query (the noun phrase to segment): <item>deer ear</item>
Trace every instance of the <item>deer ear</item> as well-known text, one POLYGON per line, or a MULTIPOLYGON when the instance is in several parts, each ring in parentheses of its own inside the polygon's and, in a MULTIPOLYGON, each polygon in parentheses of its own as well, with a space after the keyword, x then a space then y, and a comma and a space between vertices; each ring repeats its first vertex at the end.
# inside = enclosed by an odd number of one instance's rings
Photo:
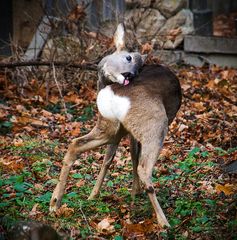
POLYGON ((124 49, 125 49, 125 31, 124 26, 121 22, 117 27, 116 31, 114 35, 114 42, 116 47, 116 51, 119 52, 124 49))
POLYGON ((143 54, 142 56, 141 54, 142 64, 144 64, 146 60, 148 55, 147 54, 143 54))

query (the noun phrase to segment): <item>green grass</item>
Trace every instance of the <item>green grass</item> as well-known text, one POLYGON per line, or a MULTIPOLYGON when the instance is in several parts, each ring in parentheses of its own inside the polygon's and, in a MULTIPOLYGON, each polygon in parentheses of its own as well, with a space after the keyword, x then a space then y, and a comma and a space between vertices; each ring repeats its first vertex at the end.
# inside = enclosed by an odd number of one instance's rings
MULTIPOLYGON (((122 173, 114 176, 108 175, 105 183, 102 188, 100 196, 96 200, 88 201, 87 199, 92 189, 95 182, 95 173, 90 166, 96 159, 90 156, 85 159, 80 159, 80 165, 74 167, 73 173, 69 175, 68 183, 71 187, 67 191, 63 198, 62 203, 74 209, 74 213, 68 217, 60 216, 61 217, 50 216, 48 212, 49 202, 54 188, 56 184, 60 169, 55 166, 55 160, 62 159, 63 153, 55 156, 54 149, 60 145, 57 141, 42 141, 34 138, 26 137, 23 145, 18 147, 10 146, 6 149, 12 154, 21 156, 30 163, 24 167, 22 171, 13 173, 2 172, 0 179, 0 212, 8 222, 21 219, 27 219, 31 210, 36 203, 38 204, 39 218, 50 223, 57 223, 62 230, 66 232, 73 227, 80 229, 80 238, 85 238, 97 233, 96 229, 88 225, 88 221, 97 223, 104 218, 108 216, 113 216, 115 220, 114 224, 116 231, 113 239, 120 239, 123 231, 122 222, 125 214, 129 213, 132 219, 135 223, 152 217, 153 211, 147 195, 143 194, 135 198, 134 208, 129 207, 132 201, 129 189, 131 188, 132 176, 131 163, 127 166, 129 170, 128 172, 114 166, 113 172, 122 171, 122 173), (84 184, 79 188, 74 185, 79 181, 84 181, 84 184), (35 188, 36 184, 40 184, 43 188, 35 188), (121 211, 122 205, 125 211, 121 211)), ((232 216, 227 220, 221 217, 227 208, 230 201, 228 198, 223 199, 214 193, 205 192, 201 187, 201 182, 209 180, 208 174, 211 173, 204 169, 214 169, 215 165, 212 160, 213 154, 218 154, 218 156, 222 156, 224 150, 217 149, 212 152, 202 150, 198 148, 194 148, 180 161, 181 156, 172 156, 173 164, 167 164, 168 174, 159 174, 159 169, 155 168, 153 177, 153 181, 159 183, 159 187, 157 190, 158 199, 167 216, 172 227, 170 230, 162 233, 162 239, 190 239, 189 236, 207 236, 211 239, 219 239, 220 232, 225 228, 234 236, 237 225, 237 221, 232 216)), ((228 150, 232 152, 235 150, 228 150)))

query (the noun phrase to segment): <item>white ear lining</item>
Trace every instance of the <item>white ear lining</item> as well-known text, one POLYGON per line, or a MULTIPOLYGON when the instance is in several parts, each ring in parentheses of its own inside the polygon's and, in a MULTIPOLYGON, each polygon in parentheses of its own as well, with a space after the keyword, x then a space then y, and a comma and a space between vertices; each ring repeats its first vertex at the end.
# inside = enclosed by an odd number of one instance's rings
POLYGON ((117 29, 114 35, 114 42, 116 47, 116 51, 119 52, 125 48, 125 32, 124 27, 122 23, 120 23, 117 27, 117 29))

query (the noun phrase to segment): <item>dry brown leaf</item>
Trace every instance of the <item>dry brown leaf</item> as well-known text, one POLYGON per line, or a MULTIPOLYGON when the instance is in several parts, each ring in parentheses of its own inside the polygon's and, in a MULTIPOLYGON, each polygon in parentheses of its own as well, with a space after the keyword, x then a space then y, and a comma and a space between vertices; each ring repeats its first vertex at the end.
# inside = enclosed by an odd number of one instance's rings
POLYGON ((16 109, 19 113, 26 112, 27 112, 27 109, 22 105, 18 105, 17 104, 16 109))
POLYGON ((73 128, 70 132, 71 136, 78 136, 80 134, 81 130, 81 124, 78 122, 75 122, 71 123, 71 124, 73 128))
POLYGON ((35 203, 32 209, 29 213, 29 216, 34 216, 38 214, 40 212, 38 211, 37 210, 37 209, 39 205, 37 202, 36 205, 35 203))
POLYGON ((22 129, 26 130, 27 132, 31 132, 35 129, 31 126, 27 125, 28 126, 24 126, 22 129))
POLYGON ((190 84, 182 84, 182 86, 181 86, 184 91, 186 91, 192 87, 190 84))
POLYGON ((222 71, 221 74, 222 79, 228 80, 229 79, 233 79, 236 75, 236 70, 232 69, 229 69, 222 71))
POLYGON ((65 122, 66 118, 65 116, 57 113, 58 114, 54 114, 55 118, 60 122, 65 122))
POLYGON ((74 209, 72 208, 67 207, 67 204, 63 204, 59 209, 57 209, 55 214, 57 214, 55 215, 59 217, 62 216, 67 217, 71 216, 74 212, 74 209))
POLYGON ((12 116, 11 121, 12 122, 17 125, 25 125, 30 124, 42 127, 48 127, 48 124, 47 124, 42 121, 38 119, 33 118, 26 116, 22 116, 18 117, 12 116))
POLYGON ((83 102, 81 98, 79 98, 78 94, 77 94, 73 92, 69 92, 65 97, 64 95, 64 100, 67 102, 72 102, 76 104, 82 103, 83 102))
POLYGON ((173 41, 176 39, 177 35, 179 35, 182 31, 180 27, 175 29, 170 30, 167 36, 167 39, 173 41))
POLYGON ((216 86, 216 84, 214 80, 209 80, 209 81, 205 86, 210 89, 214 89, 216 86))
POLYGON ((84 186, 85 182, 86 181, 82 179, 78 181, 75 185, 79 188, 82 186, 84 186))
POLYGON ((219 184, 217 184, 215 188, 218 194, 222 192, 226 195, 229 196, 227 195, 235 194, 233 193, 237 191, 237 186, 228 183, 228 184, 223 185, 219 184))
POLYGON ((50 95, 49 102, 56 104, 58 101, 59 103, 59 96, 57 95, 52 95, 51 97, 50 95))
POLYGON ((203 102, 195 102, 194 104, 193 102, 193 107, 200 111, 205 111, 206 109, 206 107, 205 107, 203 102))
POLYGON ((149 43, 146 43, 142 45, 141 54, 142 52, 142 54, 151 52, 153 50, 153 46, 149 43))
POLYGON ((0 166, 2 165, 4 169, 7 169, 7 171, 11 171, 16 172, 22 171, 23 167, 24 167, 24 163, 22 158, 19 156, 5 156, 4 158, 0 158, 0 166))
POLYGON ((51 117, 53 114, 50 112, 43 109, 42 110, 41 112, 44 117, 51 117))
POLYGON ((24 143, 22 139, 20 138, 15 139, 13 141, 13 145, 16 147, 20 147, 24 145, 24 143))
POLYGON ((188 129, 188 126, 184 124, 180 124, 178 131, 181 132, 186 129, 188 129))
POLYGON ((3 119, 8 115, 6 111, 0 108, 0 119, 3 119))
POLYGON ((124 230, 124 236, 129 239, 137 239, 137 237, 143 237, 150 232, 154 231, 155 230, 155 226, 152 219, 148 219, 144 221, 137 224, 129 224, 125 223, 124 230))
POLYGON ((212 194, 214 193, 214 189, 211 182, 209 181, 205 181, 206 180, 202 181, 198 181, 198 185, 199 183, 200 185, 199 189, 201 190, 209 193, 212 194))
POLYGON ((35 185, 34 183, 34 188, 37 190, 43 190, 44 189, 43 185, 39 184, 40 183, 36 183, 35 185))

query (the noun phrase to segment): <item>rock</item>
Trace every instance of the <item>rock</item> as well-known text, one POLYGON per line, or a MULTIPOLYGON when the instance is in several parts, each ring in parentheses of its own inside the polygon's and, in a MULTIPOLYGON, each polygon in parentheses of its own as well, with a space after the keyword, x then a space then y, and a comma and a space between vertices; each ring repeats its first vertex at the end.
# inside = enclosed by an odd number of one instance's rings
POLYGON ((193 15, 191 11, 187 9, 183 9, 174 16, 167 20, 167 21, 164 26, 160 29, 156 37, 152 40, 153 44, 159 44, 157 45, 161 48, 168 49, 173 49, 177 47, 183 40, 184 39, 184 35, 192 33, 194 31, 193 22, 193 15))
POLYGON ((147 8, 151 6, 151 4, 152 0, 139 0, 141 1, 137 0, 125 0, 125 5, 126 3, 127 8, 131 8, 142 7, 147 8))
POLYGON ((41 59, 48 60, 67 61, 75 61, 79 59, 80 55, 80 51, 77 50, 81 48, 81 44, 80 40, 76 37, 72 36, 61 36, 63 37, 58 37, 47 40, 47 41, 42 51, 41 59))
POLYGON ((167 18, 168 18, 174 15, 183 8, 186 7, 186 0, 158 0, 153 3, 153 8, 157 8, 161 13, 163 15, 167 18))
POLYGON ((152 40, 167 20, 164 17, 158 10, 149 8, 148 9, 142 8, 137 8, 139 9, 134 9, 126 12, 125 15, 125 23, 127 31, 130 36, 129 39, 134 38, 141 44, 152 40))
POLYGON ((118 23, 118 21, 116 20, 107 20, 109 21, 105 21, 101 23, 99 30, 100 33, 105 36, 109 38, 113 38, 113 36, 116 30, 118 23))

